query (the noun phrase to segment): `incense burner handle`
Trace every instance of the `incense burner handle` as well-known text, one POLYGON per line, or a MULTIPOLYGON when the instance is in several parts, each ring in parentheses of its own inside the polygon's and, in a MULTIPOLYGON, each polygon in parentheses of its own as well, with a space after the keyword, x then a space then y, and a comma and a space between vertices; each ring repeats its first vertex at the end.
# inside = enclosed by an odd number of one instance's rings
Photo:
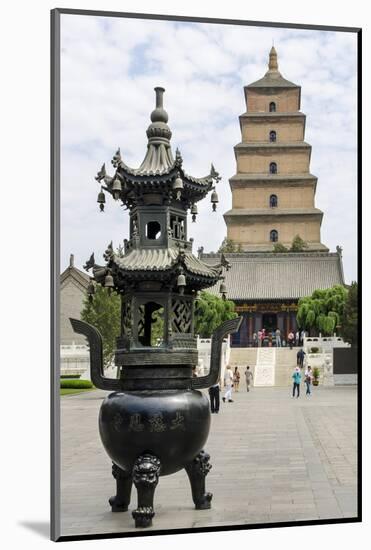
POLYGON ((102 337, 99 331, 93 326, 81 320, 70 318, 70 321, 73 328, 74 332, 85 335, 89 343, 90 352, 91 380, 93 382, 94 386, 100 389, 112 391, 121 391, 120 379, 112 379, 104 377, 103 362, 103 356, 102 337))
POLYGON ((211 343, 211 348, 210 371, 208 375, 192 379, 191 384, 192 389, 200 389, 207 388, 217 383, 220 374, 223 339, 229 334, 238 332, 243 319, 243 317, 238 317, 224 322, 213 332, 211 343))

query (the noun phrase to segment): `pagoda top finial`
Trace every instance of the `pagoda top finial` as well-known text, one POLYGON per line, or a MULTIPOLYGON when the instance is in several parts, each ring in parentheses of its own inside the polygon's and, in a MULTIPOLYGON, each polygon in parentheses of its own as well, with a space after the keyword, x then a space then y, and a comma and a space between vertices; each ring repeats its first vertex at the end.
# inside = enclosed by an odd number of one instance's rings
POLYGON ((166 90, 162 87, 156 87, 154 88, 156 95, 156 107, 154 111, 152 111, 151 115, 151 119, 152 123, 159 122, 167 123, 168 119, 168 115, 166 111, 164 110, 163 105, 163 95, 165 91, 166 90))
POLYGON ((268 67, 270 71, 278 71, 278 64, 277 57, 277 53, 273 44, 269 54, 269 60, 268 67))
POLYGON ((169 145, 169 141, 171 138, 172 133, 167 123, 168 119, 168 115, 163 106, 163 96, 165 89, 159 86, 154 88, 156 95, 156 106, 150 115, 151 123, 147 130, 147 136, 149 139, 149 144, 157 145, 161 143, 164 144, 169 145))

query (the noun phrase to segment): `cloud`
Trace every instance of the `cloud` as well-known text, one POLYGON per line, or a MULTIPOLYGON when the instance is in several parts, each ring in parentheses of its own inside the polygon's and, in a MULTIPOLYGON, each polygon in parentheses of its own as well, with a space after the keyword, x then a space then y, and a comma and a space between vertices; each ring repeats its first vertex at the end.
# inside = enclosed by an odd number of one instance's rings
POLYGON ((207 175, 212 161, 224 179, 218 184, 219 206, 217 213, 212 213, 208 198, 200 203, 197 223, 189 225, 189 235, 195 239, 195 248, 202 245, 208 250, 216 250, 227 232, 222 214, 232 206, 228 179, 236 172, 233 146, 241 140, 238 116, 246 110, 243 86, 262 77, 266 70, 268 52, 273 40, 279 56, 279 66, 284 77, 302 86, 302 111, 307 114, 306 139, 312 146, 311 172, 318 176, 316 203, 325 213, 322 229, 322 241, 333 249, 338 243, 344 246, 344 263, 347 281, 356 277, 356 35, 348 33, 160 21, 69 15, 62 15, 61 100, 62 177, 61 190, 62 213, 61 266, 67 265, 69 254, 74 252, 77 265, 82 265, 94 248, 98 261, 111 238, 117 246, 127 235, 128 213, 116 203, 107 200, 106 213, 100 214, 96 201, 99 187, 93 177, 104 161, 108 168, 113 154, 119 145, 125 162, 134 167, 139 166, 145 154, 147 142, 145 131, 150 122, 149 116, 154 106, 154 85, 166 87, 165 104, 173 134, 171 146, 181 148, 186 172, 196 176, 207 175))

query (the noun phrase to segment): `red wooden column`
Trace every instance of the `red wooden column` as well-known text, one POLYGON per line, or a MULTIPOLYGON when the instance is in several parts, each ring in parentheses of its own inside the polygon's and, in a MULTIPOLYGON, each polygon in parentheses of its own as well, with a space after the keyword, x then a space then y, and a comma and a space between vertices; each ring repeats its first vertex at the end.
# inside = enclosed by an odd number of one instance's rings
POLYGON ((290 313, 287 311, 286 310, 285 317, 285 334, 284 336, 286 341, 290 328, 290 313))
POLYGON ((250 312, 248 319, 248 340, 250 344, 252 342, 253 328, 253 318, 251 313, 250 312))

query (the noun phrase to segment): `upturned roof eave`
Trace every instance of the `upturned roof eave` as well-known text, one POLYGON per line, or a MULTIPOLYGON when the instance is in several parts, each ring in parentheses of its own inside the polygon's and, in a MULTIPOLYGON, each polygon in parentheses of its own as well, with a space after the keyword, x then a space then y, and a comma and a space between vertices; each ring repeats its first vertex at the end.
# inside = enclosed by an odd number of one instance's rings
POLYGON ((173 165, 163 170, 149 171, 145 171, 137 169, 130 169, 127 165, 121 166, 119 172, 122 177, 129 182, 135 183, 142 182, 151 182, 155 180, 160 181, 158 180, 168 181, 172 180, 176 177, 178 172, 183 181, 183 184, 192 188, 196 185, 203 189, 210 187, 213 183, 213 178, 211 174, 201 177, 195 177, 186 173, 182 167, 178 165, 175 160, 173 165))

